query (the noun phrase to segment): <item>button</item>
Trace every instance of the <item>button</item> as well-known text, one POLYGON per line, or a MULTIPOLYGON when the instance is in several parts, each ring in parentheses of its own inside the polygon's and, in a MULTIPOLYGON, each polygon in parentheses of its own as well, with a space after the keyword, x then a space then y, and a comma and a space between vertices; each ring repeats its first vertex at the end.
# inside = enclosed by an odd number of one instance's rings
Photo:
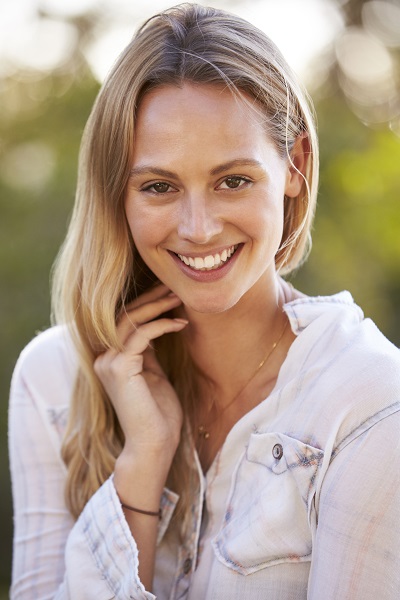
POLYGON ((189 556, 184 562, 183 567, 183 571, 186 576, 191 570, 192 568, 192 560, 189 556))
POLYGON ((283 448, 281 444, 276 444, 273 446, 272 453, 273 457, 278 460, 279 460, 282 458, 283 454, 283 448))

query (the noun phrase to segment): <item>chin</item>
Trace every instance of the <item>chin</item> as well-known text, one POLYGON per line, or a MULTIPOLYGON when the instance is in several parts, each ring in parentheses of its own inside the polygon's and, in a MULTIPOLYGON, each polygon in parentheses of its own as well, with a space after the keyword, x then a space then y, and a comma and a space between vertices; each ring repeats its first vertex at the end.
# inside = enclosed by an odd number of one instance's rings
POLYGON ((202 299, 197 299, 193 301, 186 302, 183 299, 183 303, 186 309, 202 314, 220 314, 227 311, 236 305, 239 299, 227 299, 222 297, 223 296, 213 298, 209 296, 202 299))

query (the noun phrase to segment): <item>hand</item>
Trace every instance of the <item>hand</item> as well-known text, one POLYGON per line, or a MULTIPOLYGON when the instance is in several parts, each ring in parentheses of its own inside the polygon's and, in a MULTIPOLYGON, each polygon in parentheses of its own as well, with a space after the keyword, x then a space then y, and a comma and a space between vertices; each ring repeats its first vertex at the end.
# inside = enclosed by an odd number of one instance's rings
POLYGON ((124 456, 135 457, 135 463, 141 455, 146 460, 158 456, 169 467, 179 442, 183 418, 181 405, 173 388, 159 364, 151 345, 151 341, 167 333, 182 331, 188 321, 169 318, 157 318, 162 314, 180 305, 181 301, 164 286, 158 286, 131 303, 118 322, 117 331, 123 350, 110 349, 98 357, 94 364, 95 371, 103 385, 114 407, 125 436, 124 456))

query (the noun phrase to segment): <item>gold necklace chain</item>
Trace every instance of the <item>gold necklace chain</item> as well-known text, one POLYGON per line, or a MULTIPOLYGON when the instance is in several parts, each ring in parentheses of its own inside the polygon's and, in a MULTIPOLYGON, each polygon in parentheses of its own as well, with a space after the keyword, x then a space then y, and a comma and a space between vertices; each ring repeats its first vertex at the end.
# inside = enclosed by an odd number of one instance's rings
POLYGON ((203 438, 204 440, 208 440, 210 436, 210 425, 213 425, 221 416, 225 411, 233 405, 236 400, 240 397, 243 392, 255 377, 260 370, 268 360, 271 356, 279 344, 283 337, 285 333, 289 320, 286 318, 284 326, 278 339, 275 341, 265 357, 261 361, 258 365, 256 369, 251 376, 244 385, 234 397, 220 412, 215 419, 208 423, 203 424, 198 426, 197 430, 199 438, 203 438))

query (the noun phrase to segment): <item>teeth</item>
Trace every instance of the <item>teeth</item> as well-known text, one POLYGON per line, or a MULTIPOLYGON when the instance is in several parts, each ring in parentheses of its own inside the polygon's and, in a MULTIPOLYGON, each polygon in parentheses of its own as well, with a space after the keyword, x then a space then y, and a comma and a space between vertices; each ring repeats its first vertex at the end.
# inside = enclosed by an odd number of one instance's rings
POLYGON ((210 255, 211 256, 207 256, 204 260, 204 267, 207 268, 211 268, 215 266, 215 264, 214 257, 210 255))
POLYGON ((234 245, 227 249, 224 249, 221 254, 209 255, 204 258, 198 257, 193 258, 178 254, 178 257, 187 265, 197 270, 211 270, 216 268, 223 263, 225 263, 234 253, 239 245, 234 245))
POLYGON ((204 268, 204 261, 203 259, 199 257, 195 257, 194 261, 194 265, 195 269, 200 269, 204 268))

